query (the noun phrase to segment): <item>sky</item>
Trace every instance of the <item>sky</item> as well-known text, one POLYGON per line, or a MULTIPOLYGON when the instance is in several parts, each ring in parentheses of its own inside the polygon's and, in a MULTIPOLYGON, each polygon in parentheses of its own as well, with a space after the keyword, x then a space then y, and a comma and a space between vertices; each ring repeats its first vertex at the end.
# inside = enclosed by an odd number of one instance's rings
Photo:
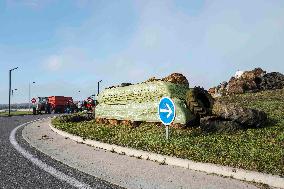
POLYGON ((201 86, 207 89, 229 79, 238 70, 250 70, 258 66, 269 72, 273 71, 284 72, 284 0, 238 0, 234 1, 220 0, 87 0, 0 0, 0 103, 8 103, 8 96, 9 68, 20 67, 12 72, 12 89, 17 89, 12 98, 13 103, 28 102, 29 84, 35 82, 31 87, 31 96, 49 96, 58 95, 71 96, 75 99, 82 99, 93 94, 97 93, 97 81, 102 80, 100 89, 125 82, 136 83, 144 81, 151 77, 161 78, 175 72, 183 73, 189 81, 190 87, 201 86))

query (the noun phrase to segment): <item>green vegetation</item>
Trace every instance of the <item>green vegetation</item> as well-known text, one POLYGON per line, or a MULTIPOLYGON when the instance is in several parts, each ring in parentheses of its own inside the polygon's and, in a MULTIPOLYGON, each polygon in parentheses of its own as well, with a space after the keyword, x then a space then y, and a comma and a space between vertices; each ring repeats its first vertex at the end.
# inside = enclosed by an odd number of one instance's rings
MULTIPOLYGON (((11 116, 17 116, 26 115, 30 115, 33 113, 29 111, 13 111, 12 113, 11 111, 11 116)), ((7 112, 0 112, 0 116, 8 116, 9 113, 7 112)))
POLYGON ((171 129, 170 141, 165 141, 165 129, 154 125, 144 124, 136 128, 131 128, 123 125, 119 126, 108 126, 94 123, 95 120, 78 122, 75 123, 62 120, 59 118, 53 120, 53 124, 60 129, 79 136, 112 144, 139 149, 172 156, 203 162, 214 163, 263 172, 284 176, 284 90, 278 90, 274 91, 268 91, 257 93, 251 93, 242 95, 238 95, 230 97, 223 97, 222 100, 226 102, 235 103, 247 107, 262 110, 268 114, 269 120, 263 128, 242 130, 232 133, 219 133, 205 134, 196 129, 171 129))

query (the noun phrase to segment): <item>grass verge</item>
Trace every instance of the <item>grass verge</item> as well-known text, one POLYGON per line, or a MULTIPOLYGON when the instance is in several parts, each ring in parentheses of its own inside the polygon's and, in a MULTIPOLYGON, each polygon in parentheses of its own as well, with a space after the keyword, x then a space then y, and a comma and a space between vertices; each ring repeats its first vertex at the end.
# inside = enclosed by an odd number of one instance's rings
MULTIPOLYGON (((11 112, 11 116, 16 116, 27 115, 31 115, 32 113, 33 112, 25 111, 13 111, 15 112, 11 112)), ((0 112, 0 116, 7 116, 10 114, 7 112, 0 112)))
POLYGON ((131 128, 123 125, 114 127, 94 123, 95 120, 78 122, 67 122, 58 118, 52 121, 56 128, 60 129, 85 138, 96 140, 111 144, 116 144, 121 146, 133 148, 176 157, 188 159, 196 161, 212 163, 258 171, 278 175, 284 177, 284 90, 278 90, 274 91, 270 91, 240 95, 222 98, 222 101, 239 104, 243 106, 263 110, 268 114, 269 120, 264 128, 242 130, 232 133, 222 133, 204 134, 196 130, 184 129, 170 129, 170 141, 165 141, 165 129, 163 128, 148 124, 143 124, 137 128, 131 128))

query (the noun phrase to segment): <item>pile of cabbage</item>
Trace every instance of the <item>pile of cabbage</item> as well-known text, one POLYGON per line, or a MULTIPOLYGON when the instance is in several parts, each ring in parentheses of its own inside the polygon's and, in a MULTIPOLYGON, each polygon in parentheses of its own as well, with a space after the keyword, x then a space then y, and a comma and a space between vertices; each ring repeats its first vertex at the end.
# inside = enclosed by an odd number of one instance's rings
POLYGON ((132 85, 123 87, 119 87, 108 89, 106 89, 99 94, 98 99, 99 104, 97 106, 95 110, 95 114, 96 118, 100 118, 120 120, 138 121, 147 122, 160 122, 158 112, 158 106, 160 101, 162 97, 170 97, 174 101, 176 110, 176 117, 173 123, 186 124, 192 119, 192 115, 189 109, 187 108, 185 100, 187 91, 189 90, 188 86, 184 85, 178 84, 162 81, 152 81, 154 82, 149 82, 132 85))

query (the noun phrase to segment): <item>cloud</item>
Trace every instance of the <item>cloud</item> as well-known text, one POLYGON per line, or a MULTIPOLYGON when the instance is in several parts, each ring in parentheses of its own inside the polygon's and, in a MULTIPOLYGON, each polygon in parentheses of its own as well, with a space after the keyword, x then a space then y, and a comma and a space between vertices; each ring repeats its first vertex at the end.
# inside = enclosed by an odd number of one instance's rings
POLYGON ((6 3, 8 7, 23 6, 28 7, 34 9, 40 9, 51 3, 56 0, 6 0, 6 3))
POLYGON ((187 14, 186 10, 181 10, 176 7, 174 1, 144 1, 138 3, 140 17, 138 27, 130 42, 128 47, 118 53, 113 61, 118 60, 123 57, 129 60, 129 69, 123 74, 131 73, 131 70, 139 67, 144 70, 144 74, 140 75, 142 80, 150 75, 155 76, 164 76, 172 72, 180 72, 185 74, 189 78, 191 85, 200 85, 207 88, 229 78, 237 69, 251 69, 259 66, 270 71, 284 71, 284 67, 282 63, 284 57, 280 50, 284 48, 284 6, 279 5, 284 3, 279 1, 274 3, 265 1, 257 1, 258 6, 254 7, 256 2, 245 3, 237 2, 233 3, 226 1, 207 1, 200 7, 199 14, 193 15, 187 14))
MULTIPOLYGON (((40 69, 32 74, 27 74, 36 79, 38 85, 48 88, 45 93, 71 94, 79 89, 86 95, 95 91, 97 81, 102 79, 102 87, 118 84, 122 82, 130 82, 134 83, 143 81, 151 77, 164 77, 173 72, 182 72, 189 80, 190 86, 199 85, 208 88, 230 78, 238 69, 245 70, 261 67, 266 70, 284 72, 283 60, 284 38, 284 1, 280 0, 269 1, 265 0, 237 1, 218 0, 192 1, 174 0, 116 1, 99 1, 80 0, 72 2, 80 8, 84 8, 85 14, 78 13, 78 18, 75 23, 67 21, 51 29, 56 31, 54 36, 50 38, 54 46, 38 51, 40 57, 36 57, 34 63, 30 63, 34 69, 38 68, 36 62, 41 61, 40 69)), ((28 6, 32 8, 41 8, 56 0, 41 1, 37 0, 6 0, 7 4, 11 6, 28 6)), ((2 93, 2 98, 6 98, 7 94, 2 93)), ((15 52, 14 47, 10 50, 15 52)), ((7 49, 5 46, 0 49, 7 49)))
POLYGON ((49 57, 46 64, 47 69, 51 71, 59 71, 63 66, 63 62, 61 57, 57 55, 53 55, 49 57))
POLYGON ((53 72, 75 72, 79 67, 83 67, 90 64, 90 60, 88 60, 88 58, 86 54, 82 49, 76 48, 72 48, 68 47, 70 48, 65 48, 61 50, 58 53, 49 55, 44 61, 43 59, 42 67, 47 70, 53 72))
POLYGON ((75 0, 75 5, 79 8, 83 8, 88 7, 92 2, 93 4, 92 0, 75 0))
MULTIPOLYGON (((270 2, 266 1, 238 1, 234 2, 222 1, 203 1, 196 7, 195 3, 190 3, 183 9, 176 5, 175 1, 168 0, 166 1, 135 1, 134 7, 137 17, 134 28, 131 33, 127 33, 127 42, 119 40, 120 36, 114 32, 128 27, 129 23, 124 22, 119 25, 111 19, 106 22, 106 17, 98 15, 107 15, 111 18, 118 17, 121 12, 115 12, 107 6, 95 12, 94 16, 87 20, 78 27, 60 29, 63 35, 63 44, 74 44, 86 52, 87 56, 86 66, 99 78, 103 78, 107 85, 112 85, 121 82, 139 82, 153 76, 163 77, 173 72, 180 72, 187 76, 190 82, 191 86, 198 85, 208 88, 228 79, 237 69, 245 70, 260 66, 270 71, 284 71, 281 61, 284 59, 281 51, 284 47, 284 16, 283 1, 270 2), (102 49, 108 47, 105 53, 102 49)), ((69 62, 81 61, 79 57, 72 55, 69 62)), ((62 55, 61 61, 66 63, 66 56, 62 55)))

